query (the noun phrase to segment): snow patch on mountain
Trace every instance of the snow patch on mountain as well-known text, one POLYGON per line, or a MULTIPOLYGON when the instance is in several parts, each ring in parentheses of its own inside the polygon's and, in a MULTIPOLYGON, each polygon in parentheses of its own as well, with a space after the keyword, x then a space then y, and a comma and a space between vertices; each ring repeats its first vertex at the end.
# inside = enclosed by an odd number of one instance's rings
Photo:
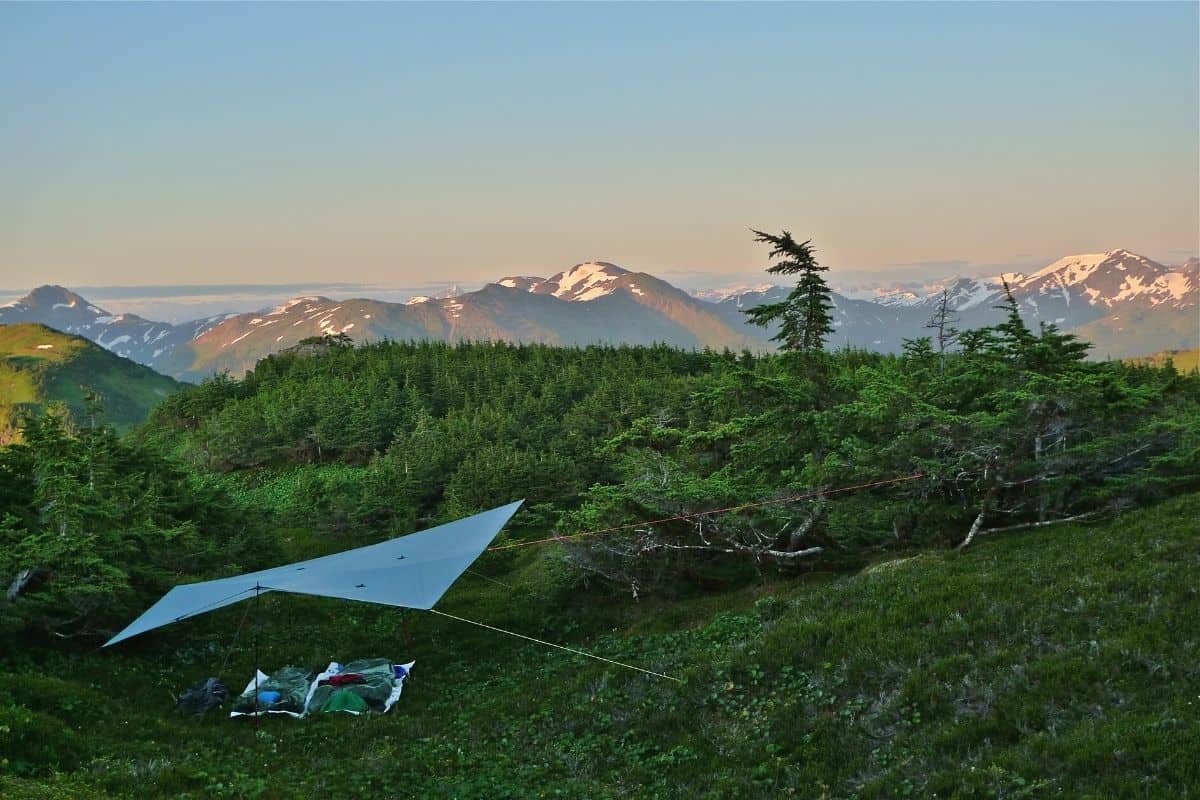
POLYGON ((550 278, 546 282, 547 287, 554 287, 550 293, 559 298, 570 301, 586 302, 611 294, 614 288, 611 284, 629 271, 608 262, 585 262, 550 278))
POLYGON ((1097 270, 1101 264, 1116 254, 1126 253, 1122 250, 1115 250, 1104 253, 1094 254, 1083 254, 1068 256, 1058 260, 1029 276, 1028 280, 1033 281, 1051 275, 1057 275, 1065 285, 1072 286, 1085 280, 1097 270))
POLYGON ((927 295, 910 290, 901 290, 885 291, 881 290, 873 299, 881 304, 889 306, 913 306, 918 305, 925 300, 927 295))
POLYGON ((686 289, 687 293, 698 299, 713 303, 719 303, 731 298, 752 293, 762 294, 778 287, 774 283, 759 283, 755 284, 741 283, 713 289, 686 289))
POLYGON ((293 298, 272 309, 267 316, 276 316, 288 313, 292 308, 303 303, 322 302, 324 298, 312 296, 301 297, 293 298))
POLYGON ((1173 300, 1184 300, 1196 291, 1195 282, 1182 272, 1174 272, 1161 276, 1155 281, 1154 290, 1165 294, 1173 300))
POLYGON ((960 283, 953 305, 955 309, 969 309, 977 307, 991 299, 996 298, 998 291, 1003 289, 1003 277, 997 276, 992 278, 982 279, 966 279, 960 283))
POLYGON ((588 302, 610 294, 617 289, 616 282, 631 272, 614 264, 598 262, 585 262, 545 279, 534 276, 507 276, 498 280, 497 285, 507 288, 535 294, 549 294, 567 302, 588 302))

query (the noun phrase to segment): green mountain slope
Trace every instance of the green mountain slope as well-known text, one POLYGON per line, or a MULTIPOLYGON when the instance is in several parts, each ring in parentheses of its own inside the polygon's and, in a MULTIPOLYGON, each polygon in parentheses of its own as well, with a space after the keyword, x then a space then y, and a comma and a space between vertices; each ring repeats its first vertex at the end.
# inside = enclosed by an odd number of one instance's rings
POLYGON ((1194 348, 1190 350, 1165 350, 1147 356, 1123 359, 1127 362, 1140 365, 1163 366, 1169 360, 1177 370, 1185 372, 1200 369, 1200 348, 1194 348))
POLYGON ((1117 359, 1136 358, 1164 350, 1189 350, 1195 348, 1200 317, 1195 307, 1174 309, 1153 309, 1133 310, 1102 317, 1070 331, 1091 344, 1090 357, 1098 359, 1111 358, 1117 359))
POLYGON ((22 408, 39 407, 54 401, 64 402, 77 417, 85 411, 85 392, 90 388, 101 395, 107 417, 116 426, 124 428, 142 422, 156 403, 181 388, 179 383, 148 368, 114 354, 81 337, 59 332, 38 324, 0 325, 0 443, 10 440, 13 434, 12 422, 22 408))
MULTIPOLYGON (((1200 495, 1189 495, 1097 524, 988 537, 964 553, 938 552, 884 562, 849 576, 763 583, 706 597, 646 600, 580 591, 561 568, 558 545, 487 556, 458 584, 440 605, 448 611, 681 677, 683 684, 651 678, 426 614, 411 614, 412 649, 406 648, 400 611, 345 602, 266 596, 221 676, 233 687, 251 675, 255 640, 265 668, 375 655, 418 659, 413 678, 390 716, 237 721, 217 711, 198 721, 171 715, 168 694, 218 671, 245 609, 237 606, 177 625, 112 651, 82 651, 41 660, 34 652, 0 655, 0 722, 7 732, 0 767, 0 794, 7 798, 117 797, 596 798, 1188 797, 1200 783, 1200 599, 1193 578, 1200 565, 1200 495)), ((295 535, 292 555, 311 555, 316 538, 295 535)))

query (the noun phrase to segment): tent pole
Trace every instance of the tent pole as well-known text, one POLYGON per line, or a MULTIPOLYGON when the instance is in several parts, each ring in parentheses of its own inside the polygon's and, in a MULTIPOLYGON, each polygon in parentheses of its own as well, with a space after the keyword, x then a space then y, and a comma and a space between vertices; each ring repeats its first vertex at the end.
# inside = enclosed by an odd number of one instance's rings
POLYGON ((259 629, 261 622, 260 591, 261 587, 256 581, 254 602, 255 608, 254 662, 254 707, 256 724, 259 717, 259 706, 258 702, 259 692, 259 629))

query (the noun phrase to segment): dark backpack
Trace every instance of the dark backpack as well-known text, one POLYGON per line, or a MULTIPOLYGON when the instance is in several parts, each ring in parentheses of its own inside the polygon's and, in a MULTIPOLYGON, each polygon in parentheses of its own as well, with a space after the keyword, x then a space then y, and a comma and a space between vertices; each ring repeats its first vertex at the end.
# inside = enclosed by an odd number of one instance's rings
POLYGON ((224 704, 228 698, 228 688, 216 677, 211 677, 189 689, 179 696, 175 708, 182 713, 198 716, 224 704))

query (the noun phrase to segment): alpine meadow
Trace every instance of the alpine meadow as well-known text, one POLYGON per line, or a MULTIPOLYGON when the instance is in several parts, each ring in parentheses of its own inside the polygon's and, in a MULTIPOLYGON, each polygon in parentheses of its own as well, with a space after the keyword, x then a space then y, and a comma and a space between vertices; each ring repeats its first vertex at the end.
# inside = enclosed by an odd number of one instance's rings
POLYGON ((885 800, 1200 799, 1200 4, 1182 3, 507 2, 0 4, 0 101, 14 124, 0 127, 0 750, 0 800, 425 800, 885 800))

